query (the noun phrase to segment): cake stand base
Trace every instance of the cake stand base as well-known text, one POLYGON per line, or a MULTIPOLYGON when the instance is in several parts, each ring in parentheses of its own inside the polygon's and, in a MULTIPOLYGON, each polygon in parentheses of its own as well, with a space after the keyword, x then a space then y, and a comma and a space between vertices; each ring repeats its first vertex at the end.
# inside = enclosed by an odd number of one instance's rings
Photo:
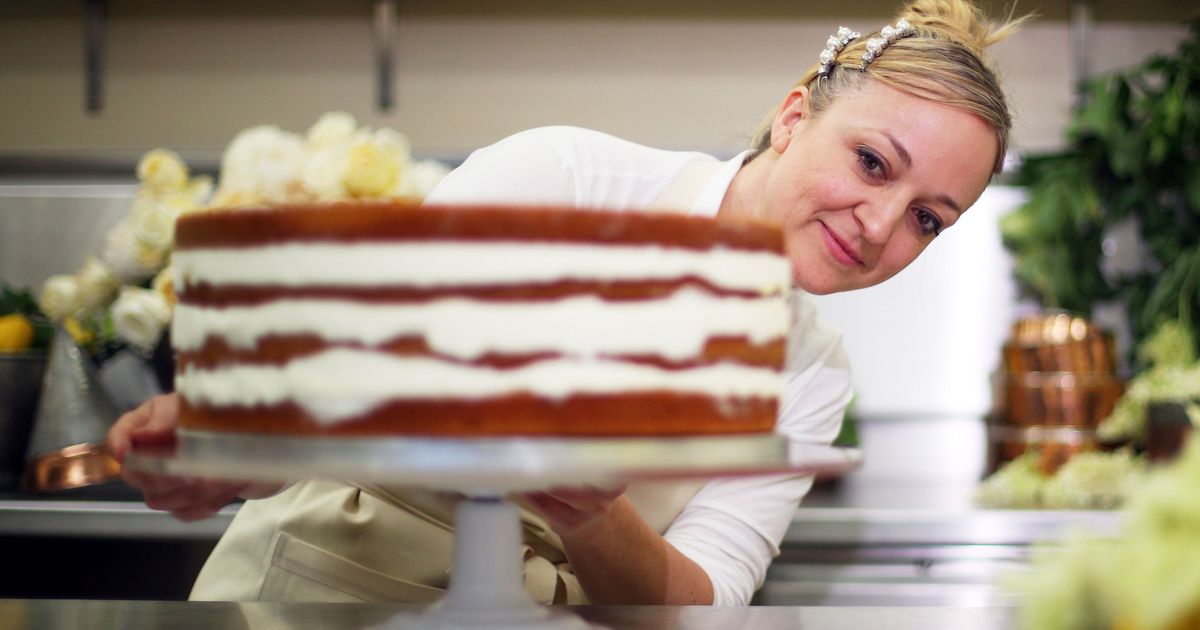
POLYGON ((553 610, 534 601, 524 589, 520 556, 521 529, 517 507, 497 496, 476 495, 463 500, 457 509, 453 573, 446 595, 424 613, 399 615, 380 626, 379 630, 462 630, 480 628, 503 630, 586 630, 598 628, 567 612, 553 610))
POLYGON ((723 476, 782 474, 794 475, 849 471, 861 463, 861 451, 792 443, 779 434, 648 438, 571 439, 567 438, 339 438, 315 439, 180 431, 177 445, 162 449, 138 449, 128 454, 123 465, 131 469, 172 475, 269 481, 316 477, 356 480, 457 491, 468 497, 459 505, 456 522, 453 574, 445 596, 421 614, 401 614, 380 627, 390 630, 409 629, 463 630, 470 628, 577 630, 597 628, 569 612, 538 604, 525 591, 520 554, 521 528, 517 507, 501 498, 507 493, 533 491, 563 485, 603 485, 633 481, 701 479, 723 476))

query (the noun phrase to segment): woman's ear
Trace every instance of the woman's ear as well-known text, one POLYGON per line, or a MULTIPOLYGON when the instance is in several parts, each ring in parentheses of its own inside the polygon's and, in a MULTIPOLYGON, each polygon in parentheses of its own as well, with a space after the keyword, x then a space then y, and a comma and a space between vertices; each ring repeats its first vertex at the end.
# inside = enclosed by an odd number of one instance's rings
POLYGON ((771 136, 771 146, 776 152, 781 153, 787 148, 795 131, 796 124, 809 118, 809 100, 810 92, 806 86, 801 85, 793 88, 785 98, 779 112, 772 123, 771 136))

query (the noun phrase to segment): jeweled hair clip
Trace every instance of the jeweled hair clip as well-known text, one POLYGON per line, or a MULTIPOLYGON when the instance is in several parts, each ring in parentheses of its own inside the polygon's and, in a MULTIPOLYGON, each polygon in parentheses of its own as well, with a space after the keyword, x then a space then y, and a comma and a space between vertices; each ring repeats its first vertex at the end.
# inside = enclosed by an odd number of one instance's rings
POLYGON ((860 37, 860 33, 851 30, 844 26, 840 26, 836 33, 828 38, 825 49, 821 53, 819 58, 821 63, 818 73, 818 77, 824 77, 828 75, 834 66, 837 55, 847 46, 849 42, 860 37))
POLYGON ((866 45, 867 50, 863 53, 860 71, 865 71, 867 65, 879 56, 886 47, 898 39, 914 35, 916 31, 907 20, 901 19, 893 26, 889 25, 884 27, 880 32, 881 36, 869 39, 866 45))

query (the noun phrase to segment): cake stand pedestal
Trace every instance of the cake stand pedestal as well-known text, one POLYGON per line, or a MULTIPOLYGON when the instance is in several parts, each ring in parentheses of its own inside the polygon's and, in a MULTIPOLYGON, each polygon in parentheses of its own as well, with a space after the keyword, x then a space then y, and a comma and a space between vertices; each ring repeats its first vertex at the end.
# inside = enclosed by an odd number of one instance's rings
POLYGON ((420 487, 460 492, 466 496, 457 509, 453 575, 445 596, 421 615, 402 614, 389 621, 387 628, 467 629, 474 628, 573 630, 593 627, 574 615, 538 604, 525 592, 519 555, 521 532, 518 509, 504 495, 570 485, 612 485, 634 481, 704 478, 778 473, 805 474, 851 470, 862 462, 859 450, 824 447, 791 448, 781 435, 763 435, 662 438, 491 438, 469 439, 435 438, 343 438, 313 439, 180 431, 177 444, 169 450, 136 450, 127 456, 125 466, 137 470, 187 476, 269 481, 318 477, 420 487))

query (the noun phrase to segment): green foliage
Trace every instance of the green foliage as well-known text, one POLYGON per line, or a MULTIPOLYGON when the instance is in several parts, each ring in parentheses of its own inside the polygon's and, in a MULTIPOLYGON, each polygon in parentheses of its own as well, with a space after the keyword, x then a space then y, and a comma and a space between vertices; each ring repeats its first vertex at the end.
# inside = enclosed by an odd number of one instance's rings
POLYGON ((1040 470, 1038 463, 1038 453, 1034 450, 1029 450, 1006 464, 982 482, 976 491, 975 499, 982 506, 992 508, 1015 509, 1031 509, 1041 506, 1041 498, 1048 476, 1040 470))
POLYGON ((1200 401, 1200 363, 1197 359, 1193 330, 1177 320, 1161 323, 1138 347, 1138 359, 1145 368, 1129 381, 1124 393, 1110 414, 1098 427, 1098 434, 1103 440, 1141 442, 1146 435, 1148 409, 1152 403, 1167 402, 1200 401))
POLYGON ((1100 77, 1083 86, 1086 103, 1075 112, 1068 133, 1068 146, 1063 152, 1027 158, 1017 176, 1017 183, 1028 187, 1030 196, 1026 204, 1004 219, 1001 226, 1004 243, 1014 253, 1017 279, 1046 306, 1088 314, 1097 302, 1120 299, 1127 303, 1135 340, 1140 342, 1161 322, 1174 319, 1192 327, 1200 324, 1200 25, 1197 21, 1175 54, 1155 56, 1134 69, 1100 77), (1120 277, 1106 277, 1101 267, 1103 236, 1114 224, 1133 219, 1148 257, 1140 270, 1120 277))
POLYGON ((1143 479, 1146 468, 1145 459, 1126 450, 1111 452, 1094 451, 1076 454, 1054 474, 1048 475, 1042 471, 1038 463, 1039 455, 1036 450, 1030 450, 1003 466, 982 482, 976 491, 975 501, 983 507, 1009 509, 1114 509, 1135 495, 1143 479))
POLYGON ((833 441, 832 445, 838 447, 856 448, 860 446, 857 416, 855 412, 857 397, 854 397, 848 405, 843 417, 843 421, 838 434, 833 441))

